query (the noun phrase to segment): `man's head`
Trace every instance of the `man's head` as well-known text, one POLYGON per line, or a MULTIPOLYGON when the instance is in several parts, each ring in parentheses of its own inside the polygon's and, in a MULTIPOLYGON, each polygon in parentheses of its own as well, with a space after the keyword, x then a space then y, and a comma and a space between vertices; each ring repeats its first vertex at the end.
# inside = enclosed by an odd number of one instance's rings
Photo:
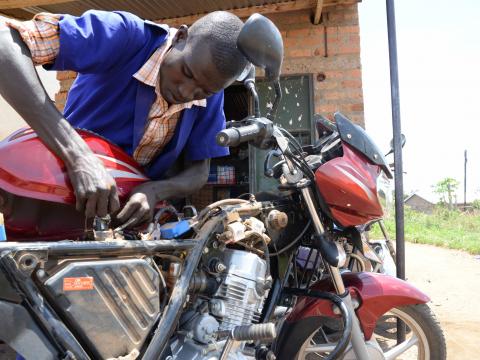
POLYGON ((243 24, 238 17, 230 13, 222 11, 217 11, 204 16, 194 23, 189 29, 184 25, 179 28, 173 40, 171 48, 166 55, 160 68, 160 90, 166 101, 170 103, 184 103, 196 99, 203 99, 225 88, 235 80, 246 66, 247 60, 236 47, 236 40, 243 24))

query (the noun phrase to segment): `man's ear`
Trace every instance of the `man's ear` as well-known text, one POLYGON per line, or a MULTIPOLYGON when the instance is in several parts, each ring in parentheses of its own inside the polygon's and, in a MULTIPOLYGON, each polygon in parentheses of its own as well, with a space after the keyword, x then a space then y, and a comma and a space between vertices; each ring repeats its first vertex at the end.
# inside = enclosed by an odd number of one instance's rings
POLYGON ((187 25, 181 25, 178 29, 172 41, 172 45, 176 45, 178 43, 184 42, 187 40, 188 34, 188 29, 187 25))

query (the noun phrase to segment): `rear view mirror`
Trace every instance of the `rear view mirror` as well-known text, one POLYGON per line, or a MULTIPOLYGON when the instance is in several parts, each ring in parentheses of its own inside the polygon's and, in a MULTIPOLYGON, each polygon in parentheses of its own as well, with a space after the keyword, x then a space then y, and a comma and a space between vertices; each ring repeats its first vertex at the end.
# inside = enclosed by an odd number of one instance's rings
MULTIPOLYGON (((390 142, 390 151, 384 155, 386 156, 394 152, 393 138, 390 142)), ((401 134, 401 147, 403 148, 406 142, 406 136, 403 134, 401 134)))
POLYGON ((237 45, 239 49, 250 62, 257 66, 265 69, 265 73, 267 80, 274 81, 279 79, 283 57, 284 48, 283 47, 283 41, 280 32, 271 20, 259 14, 253 14, 248 19, 243 26, 237 39, 237 45))

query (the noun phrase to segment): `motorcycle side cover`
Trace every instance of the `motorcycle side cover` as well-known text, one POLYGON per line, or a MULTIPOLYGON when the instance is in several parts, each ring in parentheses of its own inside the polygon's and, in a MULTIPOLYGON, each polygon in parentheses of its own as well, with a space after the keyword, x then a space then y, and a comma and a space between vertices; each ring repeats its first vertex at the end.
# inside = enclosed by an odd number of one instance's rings
MULTIPOLYGON (((23 197, 65 204, 75 204, 75 196, 67 174, 65 166, 61 160, 47 148, 32 129, 26 128, 15 132, 0 143, 0 189, 12 194, 23 197)), ((124 202, 134 187, 148 180, 137 163, 120 148, 107 140, 91 132, 84 130, 76 130, 90 148, 103 163, 116 182, 120 200, 124 202)))
MULTIPOLYGON (((409 305, 426 303, 430 301, 429 297, 412 285, 400 279, 383 274, 364 272, 357 273, 347 273, 342 275, 345 286, 350 292, 352 299, 357 299, 360 305, 356 312, 362 329, 367 340, 371 338, 378 319, 387 312, 393 308, 409 305)), ((326 300, 321 300, 308 297, 300 297, 292 311, 287 318, 285 323, 282 329, 292 326, 300 320, 321 316, 325 317, 339 317, 332 311, 332 303, 326 300)), ((325 279, 314 286, 315 290, 334 292, 334 288, 329 279, 325 279)))

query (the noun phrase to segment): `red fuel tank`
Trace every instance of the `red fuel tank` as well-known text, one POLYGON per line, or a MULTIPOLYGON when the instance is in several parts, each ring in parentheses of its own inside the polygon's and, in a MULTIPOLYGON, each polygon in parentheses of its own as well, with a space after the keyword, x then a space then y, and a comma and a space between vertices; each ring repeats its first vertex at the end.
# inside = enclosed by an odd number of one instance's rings
MULTIPOLYGON (((14 133, 0 143, 0 189, 18 196, 66 204, 75 204, 75 196, 67 175, 63 162, 48 149, 31 128, 25 128, 14 133)), ((115 180, 117 184, 120 201, 125 201, 134 187, 148 180, 137 163, 121 149, 107 140, 93 133, 83 130, 77 131, 91 149, 98 157, 115 180)))
POLYGON ((371 221, 382 217, 384 212, 377 196, 377 187, 376 182, 381 170, 379 166, 371 163, 367 157, 347 144, 343 142, 343 156, 330 160, 318 168, 315 173, 315 179, 317 187, 328 205, 335 220, 343 226, 353 226, 365 224, 371 221))

